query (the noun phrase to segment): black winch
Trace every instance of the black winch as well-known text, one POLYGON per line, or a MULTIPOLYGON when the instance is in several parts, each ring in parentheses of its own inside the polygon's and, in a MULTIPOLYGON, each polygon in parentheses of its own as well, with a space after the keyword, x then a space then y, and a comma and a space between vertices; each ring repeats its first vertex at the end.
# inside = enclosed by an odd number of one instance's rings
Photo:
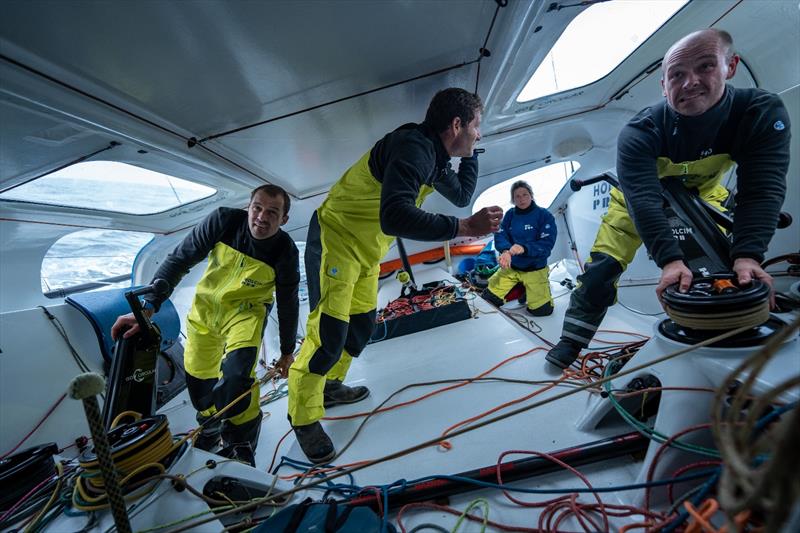
POLYGON ((723 341, 715 346, 722 347, 744 347, 762 344, 773 333, 785 325, 783 321, 770 315, 769 307, 770 287, 757 279, 744 286, 739 284, 734 274, 717 274, 712 276, 695 278, 686 293, 679 292, 677 283, 666 288, 662 297, 669 319, 662 322, 659 326, 659 331, 668 338, 684 343, 693 344, 733 329, 750 326, 749 330, 723 341))
MULTIPOLYGON (((719 347, 743 347, 763 344, 767 338, 786 324, 770 314, 770 299, 771 287, 757 279, 742 287, 732 272, 731 248, 733 223, 730 213, 711 205, 701 198, 698 190, 684 186, 688 176, 670 176, 659 180, 665 213, 683 254, 683 261, 695 276, 687 293, 679 292, 677 284, 668 287, 661 296, 669 318, 659 324, 659 331, 667 338, 686 344, 695 344, 731 330, 746 327, 750 329, 713 345, 719 347)), ((602 180, 621 190, 615 177, 605 174, 586 180, 571 180, 570 187, 575 191, 602 180)), ((792 216, 781 212, 776 223, 777 228, 787 228, 792 222, 792 216)))

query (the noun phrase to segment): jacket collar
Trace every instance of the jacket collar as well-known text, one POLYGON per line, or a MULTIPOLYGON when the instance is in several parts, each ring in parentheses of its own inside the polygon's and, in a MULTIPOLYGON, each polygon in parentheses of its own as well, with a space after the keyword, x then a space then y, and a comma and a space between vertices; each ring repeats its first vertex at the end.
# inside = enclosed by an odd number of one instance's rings
POLYGON ((705 128, 717 129, 726 118, 733 100, 734 90, 729 84, 726 84, 724 93, 718 102, 709 109, 700 115, 694 116, 688 116, 682 115, 676 111, 667 103, 666 107, 674 122, 681 121, 685 127, 694 128, 700 127, 705 128))
POLYGON ((429 139, 430 139, 434 146, 436 154, 436 164, 437 168, 445 168, 450 161, 450 157, 444 146, 438 133, 435 132, 432 127, 425 122, 419 124, 420 131, 429 139))
POLYGON ((519 207, 514 206, 515 213, 520 215, 529 213, 536 209, 537 205, 532 201, 528 208, 523 209, 517 208, 519 207))

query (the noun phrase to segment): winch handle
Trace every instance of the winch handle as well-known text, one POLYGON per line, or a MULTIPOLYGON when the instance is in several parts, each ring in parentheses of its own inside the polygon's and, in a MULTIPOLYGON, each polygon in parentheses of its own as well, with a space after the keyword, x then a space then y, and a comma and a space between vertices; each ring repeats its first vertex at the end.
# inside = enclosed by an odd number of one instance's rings
POLYGON ((168 293, 170 287, 168 281, 161 279, 155 279, 152 284, 129 291, 125 292, 124 296, 129 305, 143 335, 150 335, 153 329, 152 323, 149 318, 143 312, 143 306, 138 297, 151 294, 158 295, 164 295, 168 293))
POLYGON ((582 187, 590 185, 597 183, 601 181, 605 181, 615 188, 620 189, 620 185, 616 178, 607 173, 605 174, 584 180, 572 179, 569 183, 571 190, 576 192, 581 190, 582 187))

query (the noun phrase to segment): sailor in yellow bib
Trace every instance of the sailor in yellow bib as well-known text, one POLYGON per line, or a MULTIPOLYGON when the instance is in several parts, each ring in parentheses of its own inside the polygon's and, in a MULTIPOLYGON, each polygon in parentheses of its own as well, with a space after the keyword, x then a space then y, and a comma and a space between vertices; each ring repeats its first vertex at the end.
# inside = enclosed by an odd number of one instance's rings
MULTIPOLYGON (((212 416, 251 388, 254 382, 256 361, 268 315, 276 298, 278 310, 281 358, 277 366, 284 377, 293 360, 299 313, 299 253, 291 237, 279 228, 288 220, 290 197, 281 187, 267 184, 254 190, 247 211, 222 207, 207 215, 162 263, 153 279, 162 279, 168 282, 171 290, 165 294, 147 296, 151 311, 159 307, 189 270, 207 257, 208 265, 196 288, 194 299, 186 323, 187 337, 184 360, 189 395, 203 429, 195 440, 195 447, 215 452, 221 438, 223 448, 219 454, 253 463, 262 420, 258 388, 228 408, 221 420, 209 421, 212 416)), ((132 315, 123 315, 111 329, 114 338, 127 328, 126 337, 139 330, 132 315)))
POLYGON ((305 257, 310 309, 306 337, 296 360, 290 369, 288 415, 302 449, 311 462, 328 462, 335 454, 334 446, 319 422, 328 406, 360 401, 370 394, 366 387, 349 387, 343 384, 352 359, 361 353, 371 336, 375 321, 379 267, 395 236, 424 241, 445 241, 459 235, 484 235, 496 229, 502 216, 500 208, 487 208, 466 219, 423 211, 419 206, 434 189, 458 207, 468 206, 473 195, 478 174, 478 163, 472 147, 480 138, 479 129, 482 107, 479 97, 462 89, 452 88, 438 92, 431 101, 424 123, 404 125, 383 137, 340 178, 310 221, 305 257), (450 168, 449 159, 456 156, 462 157, 457 173, 450 168))
POLYGON ((687 188, 694 189, 703 200, 721 210, 729 194, 721 181, 736 164, 736 194, 730 258, 740 283, 747 284, 755 277, 771 285, 771 278, 760 266, 776 225, 785 194, 790 142, 788 112, 778 96, 759 89, 737 89, 724 83, 734 75, 739 58, 734 54, 730 34, 711 28, 690 34, 671 47, 664 58, 662 83, 666 100, 640 111, 621 131, 618 142, 617 173, 624 192, 612 188, 610 207, 603 219, 583 274, 578 277, 579 287, 572 293, 560 341, 546 356, 548 362, 561 368, 571 365, 582 349, 587 347, 616 296, 616 283, 643 242, 662 273, 656 294, 672 283, 679 283, 682 289, 688 288, 693 275, 684 262, 684 253, 674 236, 664 211, 660 179, 677 176, 687 188))
POLYGON ((533 316, 549 316, 553 311, 553 303, 549 283, 548 258, 557 238, 557 230, 553 215, 547 210, 537 206, 533 198, 532 188, 527 182, 520 180, 511 185, 511 197, 514 207, 505 213, 500 230, 494 237, 495 248, 499 254, 498 262, 500 267, 489 279, 488 286, 481 296, 497 307, 504 305, 507 294, 520 282, 524 285, 525 291, 526 311, 533 316))

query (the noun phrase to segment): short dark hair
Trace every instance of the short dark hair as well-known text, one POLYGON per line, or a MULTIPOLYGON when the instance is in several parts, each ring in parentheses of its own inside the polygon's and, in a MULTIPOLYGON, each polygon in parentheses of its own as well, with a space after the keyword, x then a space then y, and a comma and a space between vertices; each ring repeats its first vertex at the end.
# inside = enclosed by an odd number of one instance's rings
POLYGON ((483 105, 479 96, 460 88, 447 88, 436 93, 430 103, 425 118, 425 123, 432 127, 436 133, 441 133, 449 127, 454 118, 459 117, 464 126, 472 121, 478 113, 483 111, 483 105))
POLYGON ((714 32, 725 49, 725 58, 729 61, 734 54, 733 39, 730 33, 724 30, 713 28, 709 29, 714 32))
POLYGON ((258 187, 251 192, 250 200, 251 202, 255 195, 260 191, 271 197, 275 197, 282 196, 284 203, 284 215, 288 215, 291 203, 290 197, 286 191, 282 187, 272 184, 267 184, 258 187))
POLYGON ((533 198, 533 191, 531 186, 525 181, 520 180, 513 183, 511 187, 511 198, 513 203, 514 193, 517 189, 522 188, 526 189, 530 194, 533 198))

